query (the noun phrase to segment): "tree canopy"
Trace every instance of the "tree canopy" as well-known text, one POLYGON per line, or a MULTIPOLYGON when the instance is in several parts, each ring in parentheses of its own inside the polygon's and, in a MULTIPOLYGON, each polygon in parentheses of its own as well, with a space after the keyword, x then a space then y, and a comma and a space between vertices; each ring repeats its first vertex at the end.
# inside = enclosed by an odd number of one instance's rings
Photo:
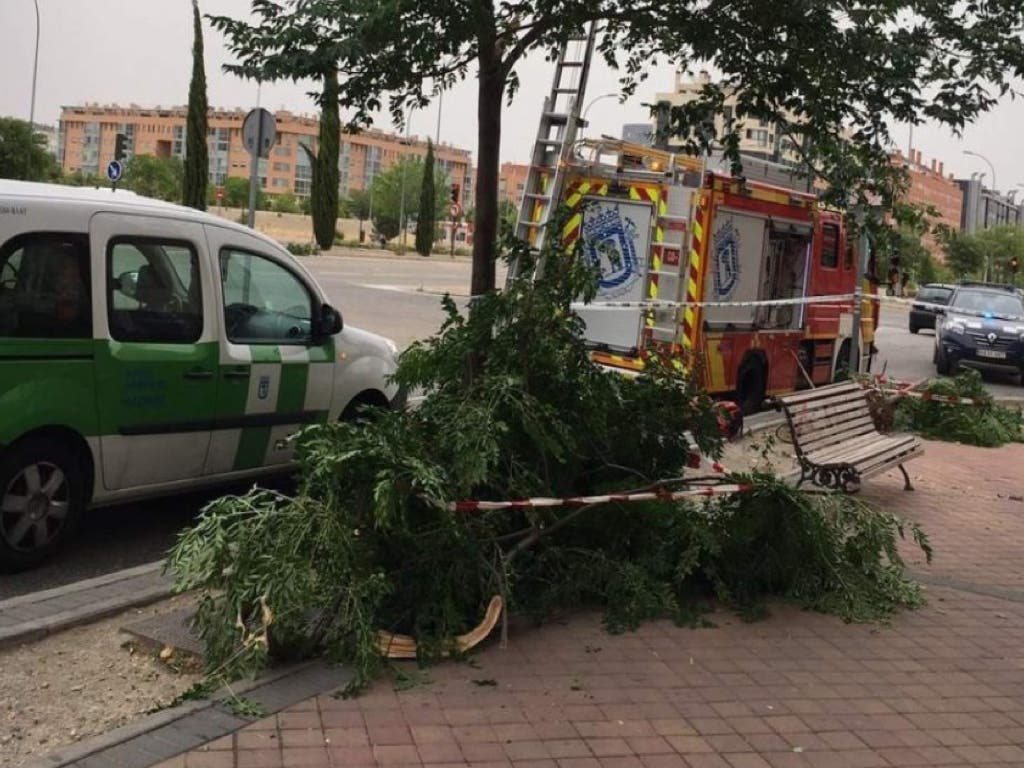
POLYGON ((1010 225, 1004 225, 971 233, 959 232, 950 233, 945 237, 943 245, 947 256, 947 264, 957 278, 974 277, 982 277, 987 269, 989 278, 1014 282, 1017 277, 1009 268, 1010 259, 1016 256, 1019 264, 1024 265, 1024 229, 1010 225))
POLYGON ((193 0, 193 52, 192 73, 189 92, 186 133, 186 150, 184 164, 183 197, 184 204, 200 210, 206 210, 209 175, 207 139, 208 129, 208 108, 201 18, 197 0, 193 0))
POLYGON ((33 131, 28 122, 13 118, 0 117, 0 178, 5 178, 29 181, 53 181, 59 176, 60 170, 55 160, 48 150, 45 137, 33 131))
MULTIPOLYGON (((422 158, 414 156, 408 156, 401 159, 384 172, 375 177, 372 185, 373 205, 372 221, 375 229, 389 239, 396 237, 401 231, 401 216, 403 209, 402 201, 404 188, 404 213, 407 221, 415 221, 421 195, 421 187, 424 173, 423 168, 424 162, 422 158)), ((448 182, 442 169, 435 168, 434 176, 435 188, 443 188, 448 182)), ((446 207, 445 197, 435 198, 435 220, 442 218, 446 207)))
POLYGON ((853 4, 843 0, 682 0, 670 3, 629 0, 505 0, 253 0, 254 23, 214 20, 228 34, 230 50, 239 58, 234 71, 298 78, 309 76, 316 62, 304 59, 305 44, 330 38, 332 45, 317 48, 339 64, 341 105, 352 109, 354 122, 369 123, 373 111, 386 105, 398 123, 408 106, 426 104, 435 92, 475 73, 478 83, 478 167, 472 294, 493 289, 498 212, 497 190, 502 104, 519 86, 516 66, 531 50, 552 50, 591 21, 600 24, 599 55, 620 71, 623 91, 631 93, 659 58, 685 70, 699 64, 722 74, 696 102, 672 110, 670 127, 696 153, 718 144, 738 163, 739 125, 727 125, 720 136, 706 130, 708 115, 723 113, 725 88, 739 93, 738 113, 774 120, 799 141, 807 168, 829 182, 832 201, 841 205, 878 199, 890 204, 902 174, 888 162, 889 124, 931 120, 957 131, 994 104, 1024 72, 1024 5, 1015 1, 951 3, 932 0, 867 0, 853 4))
POLYGON ((151 155, 135 155, 126 163, 123 186, 144 196, 172 202, 182 202, 184 167, 182 160, 174 156, 162 158, 151 155))

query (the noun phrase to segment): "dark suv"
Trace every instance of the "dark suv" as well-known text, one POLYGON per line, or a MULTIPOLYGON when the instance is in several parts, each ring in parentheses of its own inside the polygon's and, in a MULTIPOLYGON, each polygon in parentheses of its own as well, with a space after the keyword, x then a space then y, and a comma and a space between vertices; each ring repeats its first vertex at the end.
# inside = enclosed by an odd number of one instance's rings
POLYGON ((980 283, 965 283, 956 287, 941 320, 936 326, 936 342, 933 361, 939 374, 948 374, 960 365, 1019 373, 1024 377, 1024 296, 1020 291, 1009 286, 980 283))
POLYGON ((934 305, 946 305, 957 286, 938 283, 931 283, 921 286, 916 296, 909 315, 909 333, 916 334, 921 329, 934 330, 936 323, 936 318, 939 313, 934 305))

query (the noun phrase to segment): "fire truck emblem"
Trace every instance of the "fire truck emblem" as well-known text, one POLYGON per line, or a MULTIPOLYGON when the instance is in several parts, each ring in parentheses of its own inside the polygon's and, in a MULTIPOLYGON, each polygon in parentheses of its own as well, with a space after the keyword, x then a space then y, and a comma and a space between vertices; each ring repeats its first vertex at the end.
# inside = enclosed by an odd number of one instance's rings
POLYGON ((618 208, 609 207, 599 211, 596 206, 591 215, 585 216, 583 226, 583 256, 589 264, 600 269, 599 292, 604 298, 613 298, 628 294, 640 277, 639 261, 636 243, 638 238, 636 222, 627 216, 622 216, 618 208))
POLYGON ((738 230, 732 224, 731 220, 727 220, 719 230, 713 235, 713 277, 716 296, 719 300, 730 298, 739 283, 740 272, 739 261, 740 238, 738 230))

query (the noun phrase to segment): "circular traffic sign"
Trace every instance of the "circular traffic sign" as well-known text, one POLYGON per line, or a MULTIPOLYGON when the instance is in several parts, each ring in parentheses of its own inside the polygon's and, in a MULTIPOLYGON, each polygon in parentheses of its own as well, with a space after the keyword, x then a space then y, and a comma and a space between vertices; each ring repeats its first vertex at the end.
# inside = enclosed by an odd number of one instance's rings
POLYGON ((123 166, 121 162, 117 160, 113 160, 107 165, 106 173, 109 181, 115 183, 121 179, 123 175, 123 166))
POLYGON ((246 116, 243 123, 242 132, 243 144, 250 155, 255 155, 264 158, 268 157, 270 149, 276 141, 276 122, 273 114, 262 108, 257 108, 250 111, 246 116))
POLYGON ((452 203, 449 209, 449 213, 451 218, 458 218, 462 213, 462 209, 460 203, 452 203))

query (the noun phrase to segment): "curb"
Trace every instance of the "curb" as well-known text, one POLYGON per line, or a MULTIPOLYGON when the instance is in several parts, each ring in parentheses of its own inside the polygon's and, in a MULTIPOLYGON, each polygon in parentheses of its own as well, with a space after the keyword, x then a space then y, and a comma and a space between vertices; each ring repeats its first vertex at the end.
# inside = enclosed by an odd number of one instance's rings
POLYGON ((350 671, 328 666, 322 662, 310 661, 271 671, 262 677, 220 689, 208 699, 190 702, 146 716, 120 727, 74 745, 62 748, 27 763, 24 768, 62 768, 66 766, 80 766, 84 768, 144 768, 166 760, 232 733, 249 724, 255 720, 234 715, 223 701, 230 696, 245 696, 264 707, 269 716, 310 697, 346 684, 354 677, 350 671))
POLYGON ((49 634, 105 618, 129 609, 144 606, 172 595, 173 579, 163 574, 163 560, 54 588, 18 596, 0 602, 0 649, 44 637, 49 634))

